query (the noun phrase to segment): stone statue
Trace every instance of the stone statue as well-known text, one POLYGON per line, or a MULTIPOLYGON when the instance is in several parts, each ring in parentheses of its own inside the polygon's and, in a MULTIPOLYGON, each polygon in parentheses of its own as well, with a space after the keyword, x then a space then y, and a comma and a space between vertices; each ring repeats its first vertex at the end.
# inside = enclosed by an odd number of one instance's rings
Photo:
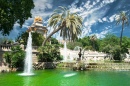
POLYGON ((79 62, 81 59, 82 54, 81 51, 82 51, 80 47, 80 50, 78 54, 79 56, 79 62))

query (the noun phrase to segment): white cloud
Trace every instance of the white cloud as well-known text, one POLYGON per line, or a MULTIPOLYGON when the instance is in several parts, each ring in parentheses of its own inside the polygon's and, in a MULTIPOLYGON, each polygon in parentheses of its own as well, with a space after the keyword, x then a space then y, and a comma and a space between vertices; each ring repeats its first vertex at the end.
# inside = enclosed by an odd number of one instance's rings
POLYGON ((109 17, 103 17, 102 20, 104 22, 110 22, 108 18, 109 17))
MULTIPOLYGON (((69 6, 70 12, 75 12, 79 13, 80 16, 82 16, 84 23, 83 21, 82 37, 86 35, 91 33, 92 32, 91 29, 92 25, 96 24, 98 22, 108 21, 109 20, 110 22, 114 21, 114 15, 107 19, 107 17, 102 18, 104 19, 101 18, 105 15, 109 8, 108 4, 112 3, 116 0, 97 0, 91 1, 93 0, 89 0, 85 3, 82 3, 82 6, 78 7, 77 6, 76 4, 80 1, 79 0, 75 0, 74 3, 71 4, 71 6, 69 6)), ((31 10, 32 16, 33 18, 27 20, 23 26, 23 28, 27 28, 30 24, 30 22, 33 22, 34 17, 37 16, 41 16, 43 19, 43 21, 45 17, 46 18, 52 14, 52 12, 45 12, 46 9, 54 9, 52 8, 53 6, 53 1, 55 0, 33 0, 35 5, 34 9, 31 10)), ((17 29, 14 28, 14 32, 18 33, 17 29)), ((53 29, 49 29, 50 31, 53 29)), ((46 23, 48 22, 46 21, 45 21, 46 23)), ((101 34, 103 34, 102 32, 101 34)))
POLYGON ((109 4, 114 2, 116 0, 103 0, 102 3, 105 4, 109 4))
POLYGON ((97 3, 101 1, 99 0, 96 1, 97 3))
POLYGON ((107 21, 107 18, 105 17, 101 19, 104 21, 107 21))
POLYGON ((100 19, 97 20, 102 23, 103 21, 100 19))
POLYGON ((116 15, 115 18, 115 20, 118 20, 120 17, 120 15, 116 15))
POLYGON ((97 21, 102 22, 104 21, 105 22, 112 22, 118 19, 119 17, 119 15, 115 14, 109 17, 110 18, 106 17, 102 18, 102 20, 100 19, 97 21))
POLYGON ((91 26, 87 26, 89 27, 83 27, 81 37, 80 35, 81 38, 85 36, 90 34, 92 31, 91 30, 91 26))
MULTIPOLYGON (((92 31, 91 30, 91 26, 97 23, 98 22, 105 22, 103 21, 107 22, 110 20, 106 18, 108 17, 101 18, 106 14, 107 10, 108 12, 109 6, 106 6, 109 4, 114 2, 116 0, 103 0, 101 3, 100 0, 93 1, 89 0, 81 7, 77 8, 74 4, 72 6, 71 4, 70 11, 73 12, 78 12, 81 17, 82 15, 83 20, 84 18, 84 24, 83 22, 84 27, 82 31, 82 36, 81 37, 85 36, 86 35, 91 33, 92 31)), ((114 17, 110 18, 112 22, 112 18, 114 17)))
POLYGON ((96 38, 104 38, 107 33, 111 31, 110 29, 106 28, 107 29, 99 33, 92 33, 94 34, 98 37, 96 38))
POLYGON ((52 6, 52 4, 53 0, 34 0, 34 5, 35 5, 34 9, 31 10, 32 15, 33 17, 37 16, 41 16, 44 17, 48 16, 48 13, 43 12, 46 10, 44 9, 52 9, 53 4, 52 6))
POLYGON ((111 23, 112 22, 115 20, 116 14, 112 15, 109 19, 111 23))

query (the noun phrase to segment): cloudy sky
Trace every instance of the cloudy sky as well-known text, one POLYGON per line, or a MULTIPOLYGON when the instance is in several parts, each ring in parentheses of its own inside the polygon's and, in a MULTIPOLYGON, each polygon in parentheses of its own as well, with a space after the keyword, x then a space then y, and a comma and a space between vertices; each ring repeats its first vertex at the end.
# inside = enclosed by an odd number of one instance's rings
MULTIPOLYGON (((18 24, 15 24, 14 27, 13 32, 12 30, 8 38, 15 39, 22 31, 26 31, 28 26, 30 26, 33 22, 34 17, 37 16, 41 16, 43 19, 43 24, 46 25, 47 25, 48 18, 50 17, 54 10, 55 9, 59 7, 57 6, 63 6, 67 7, 70 11, 71 12, 77 12, 81 17, 82 15, 83 20, 83 24, 82 33, 80 37, 88 36, 94 34, 99 38, 103 38, 105 34, 110 33, 112 33, 118 36, 120 36, 121 27, 121 23, 120 25, 116 25, 116 23, 115 19, 118 15, 120 11, 125 11, 130 18, 130 0, 33 0, 35 5, 34 9, 31 10, 32 16, 32 18, 28 18, 28 20, 26 20, 22 28, 23 29, 20 29, 18 24)), ((125 27, 123 35, 124 36, 130 37, 130 25, 126 27, 125 27)), ((57 34, 53 35, 53 37, 59 38, 58 32, 57 34)), ((51 28, 49 27, 48 26, 49 33, 51 28)))

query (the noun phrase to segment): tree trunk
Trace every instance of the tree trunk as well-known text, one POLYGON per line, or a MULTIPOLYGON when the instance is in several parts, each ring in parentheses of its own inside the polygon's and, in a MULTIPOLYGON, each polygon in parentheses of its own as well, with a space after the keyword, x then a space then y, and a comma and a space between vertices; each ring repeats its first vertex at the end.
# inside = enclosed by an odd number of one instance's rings
POLYGON ((50 33, 44 41, 43 40, 42 46, 44 46, 49 38, 55 33, 59 31, 62 27, 62 26, 58 27, 57 29, 53 30, 54 31, 50 33))
POLYGON ((124 26, 124 22, 123 20, 122 27, 120 39, 120 48, 122 45, 122 38, 124 26))

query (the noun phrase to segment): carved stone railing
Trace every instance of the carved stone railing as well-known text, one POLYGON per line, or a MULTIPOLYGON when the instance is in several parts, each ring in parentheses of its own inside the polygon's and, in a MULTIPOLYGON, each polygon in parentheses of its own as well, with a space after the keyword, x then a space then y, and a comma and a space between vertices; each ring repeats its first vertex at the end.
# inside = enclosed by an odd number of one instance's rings
POLYGON ((11 51, 11 49, 13 45, 9 44, 5 45, 0 45, 0 51, 11 51))
MULTIPOLYGON (((36 50, 40 47, 38 46, 32 46, 32 52, 39 52, 36 50)), ((26 46, 24 46, 24 51, 26 48, 26 46)))
MULTIPOLYGON (((1 45, 0 46, 0 51, 11 51, 11 49, 14 45, 15 46, 17 45, 5 44, 7 45, 3 44, 1 45)), ((32 46, 32 51, 35 52, 39 52, 37 51, 38 47, 38 46, 32 46)), ((23 50, 27 49, 26 48, 26 46, 22 45, 20 45, 23 50)))

